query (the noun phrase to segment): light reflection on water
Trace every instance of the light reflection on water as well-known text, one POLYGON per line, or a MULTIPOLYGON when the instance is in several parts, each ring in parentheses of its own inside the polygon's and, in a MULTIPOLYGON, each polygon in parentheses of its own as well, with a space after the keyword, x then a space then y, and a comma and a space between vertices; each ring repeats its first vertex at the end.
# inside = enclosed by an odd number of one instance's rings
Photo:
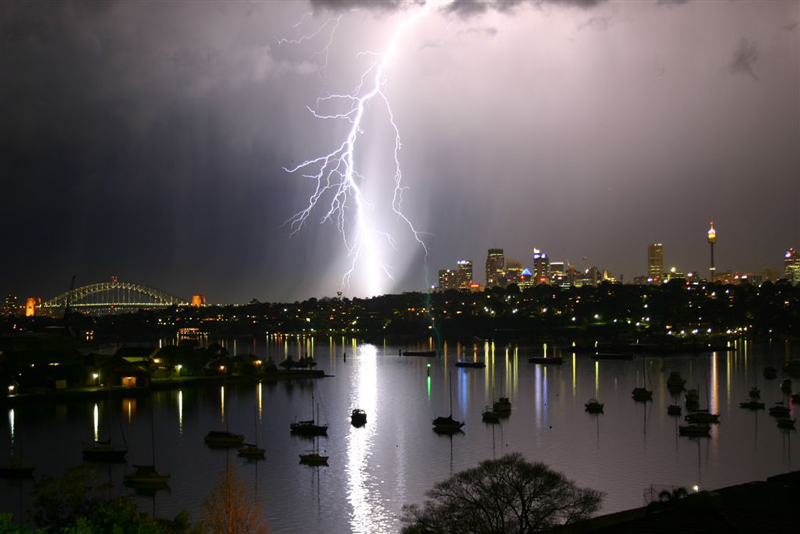
MULTIPOLYGON (((526 355, 544 352, 542 342, 528 348, 500 343, 447 343, 442 358, 399 358, 399 349, 426 347, 430 339, 402 347, 390 344, 358 345, 348 338, 315 345, 307 339, 272 336, 258 339, 256 355, 278 361, 287 351, 296 358, 296 349, 308 347, 323 371, 335 377, 314 381, 330 423, 329 436, 319 442, 331 456, 329 468, 312 469, 298 465, 297 454, 310 447, 305 441, 289 436, 288 425, 308 404, 310 382, 247 384, 228 381, 223 388, 218 384, 159 392, 153 395, 101 403, 78 401, 56 405, 19 405, 0 421, 0 457, 5 456, 18 438, 24 436, 26 458, 36 464, 36 475, 55 474, 80 463, 80 441, 88 441, 91 423, 98 439, 102 403, 103 437, 109 418, 114 441, 118 440, 117 419, 123 419, 131 463, 150 456, 150 408, 154 407, 159 463, 172 473, 170 494, 159 494, 157 514, 171 517, 186 508, 195 519, 218 472, 231 462, 238 462, 240 473, 263 498, 265 515, 274 532, 377 532, 398 530, 402 504, 423 502, 425 492, 437 481, 490 457, 513 451, 546 463, 583 485, 607 491, 604 513, 642 506, 642 489, 652 484, 716 487, 737 484, 796 469, 798 437, 779 430, 767 411, 751 412, 738 408, 754 384, 761 388, 764 403, 789 402, 776 380, 764 380, 761 373, 767 364, 780 369, 786 357, 784 343, 775 343, 773 350, 739 341, 736 351, 666 357, 598 362, 563 345, 564 365, 553 367, 528 364, 526 355), (684 395, 672 396, 665 387, 669 372, 678 370, 699 393, 701 406, 722 414, 709 439, 690 439, 676 436, 679 420, 665 414, 668 404, 683 403, 684 395), (203 445, 203 435, 227 420, 232 432, 251 433, 254 405, 258 410, 259 445, 263 440, 267 459, 256 465, 203 445), (455 418, 467 420, 463 434, 446 440, 432 432, 430 419, 448 413, 451 375, 455 418), (479 414, 497 396, 510 396, 515 410, 500 426, 484 425, 479 414), (634 403, 630 396, 633 387, 641 384, 643 366, 654 393, 652 403, 634 403), (455 369, 456 354, 472 358, 476 349, 487 365, 485 369, 455 369), (368 411, 368 425, 353 429, 349 422, 350 411, 357 406, 368 411), (605 413, 595 417, 585 413, 583 404, 592 395, 605 403, 605 413), (53 447, 53 435, 58 437, 59 447, 53 447)), ((100 473, 119 484, 128 466, 121 464, 100 473)), ((0 514, 11 497, 0 483, 0 514)), ((548 342, 548 357, 560 355, 559 347, 548 342)), ((237 343, 245 350, 253 351, 252 338, 237 343)), ((148 511, 154 502, 135 498, 148 511)))
MULTIPOLYGON (((360 345, 353 361, 357 369, 351 376, 352 391, 350 410, 361 407, 367 414, 367 424, 359 428, 350 425, 346 438, 347 446, 347 481, 348 501, 352 508, 350 515, 350 531, 355 532, 387 532, 391 530, 390 513, 383 507, 379 483, 369 471, 369 467, 372 454, 373 439, 381 422, 381 414, 378 409, 377 362, 377 348, 373 345, 360 345)), ((396 473, 396 481, 402 481, 405 473, 396 473)))

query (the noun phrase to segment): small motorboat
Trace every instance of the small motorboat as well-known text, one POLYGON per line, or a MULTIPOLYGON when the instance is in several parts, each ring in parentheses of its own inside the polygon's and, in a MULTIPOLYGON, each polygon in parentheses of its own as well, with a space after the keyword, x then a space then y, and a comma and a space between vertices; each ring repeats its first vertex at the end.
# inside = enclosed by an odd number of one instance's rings
POLYGON ((351 425, 359 427, 365 425, 367 421, 367 415, 365 411, 357 408, 352 410, 351 415, 351 425))
POLYGON ((760 391, 761 390, 756 387, 752 387, 749 392, 749 394, 750 398, 755 399, 760 399, 760 391))
POLYGON ((599 402, 596 399, 592 398, 585 404, 585 411, 592 413, 604 413, 604 404, 599 402))
POLYGON ((544 365, 563 365, 563 358, 559 356, 560 357, 532 357, 528 359, 529 363, 539 364, 544 365))
POLYGON ((714 424, 719 423, 719 414, 713 414, 706 410, 701 410, 688 414, 685 418, 686 421, 691 424, 714 424))
POLYGON ((686 380, 682 378, 680 372, 671 372, 667 380, 667 388, 674 391, 679 391, 684 389, 685 384, 686 380))
POLYGON ((765 379, 775 379, 777 376, 777 370, 773 367, 765 367, 763 371, 763 375, 765 379))
POLYGON ((781 401, 769 408, 769 415, 780 418, 788 418, 790 415, 790 409, 787 405, 786 407, 781 401))
POLYGON ((682 413, 682 407, 679 405, 672 405, 668 406, 668 415, 675 416, 680 416, 682 413))
POLYGON ((648 390, 643 387, 635 387, 632 392, 632 398, 636 401, 647 401, 652 400, 652 391, 648 390))
POLYGON ((765 404, 755 399, 751 399, 745 402, 740 402, 740 407, 743 408, 752 410, 765 409, 765 404))
POLYGON ((711 427, 707 424, 691 424, 689 425, 681 425, 678 427, 679 435, 683 436, 698 437, 709 437, 711 427))
POLYGON ((781 418, 777 420, 777 425, 779 428, 793 430, 795 429, 795 420, 787 417, 788 418, 781 418))
POLYGON ((686 392, 685 401, 687 405, 699 405, 699 394, 697 389, 691 389, 686 392))
POLYGON ((462 368, 485 368, 485 363, 481 361, 476 361, 472 362, 468 361, 456 361, 455 366, 462 368))
POLYGON ((507 417, 511 413, 512 409, 512 405, 508 397, 501 397, 493 403, 493 411, 502 417, 507 417))
POLYGON ((204 440, 207 445, 211 447, 225 448, 232 447, 238 447, 242 445, 244 441, 244 435, 234 433, 227 431, 209 431, 204 440))

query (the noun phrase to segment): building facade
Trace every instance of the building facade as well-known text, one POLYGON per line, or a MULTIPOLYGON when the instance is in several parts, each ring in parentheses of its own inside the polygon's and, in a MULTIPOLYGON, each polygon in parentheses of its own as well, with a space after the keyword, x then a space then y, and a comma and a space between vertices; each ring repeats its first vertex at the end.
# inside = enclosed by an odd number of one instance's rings
POLYGON ((793 285, 800 285, 800 253, 793 248, 791 248, 784 254, 784 277, 793 285))
POLYGON ((488 250, 487 258, 485 268, 486 282, 485 287, 488 288, 496 287, 505 285, 505 262, 503 249, 494 248, 488 250))
POLYGON ((473 261, 462 259, 457 262, 458 266, 457 275, 457 285, 459 289, 471 289, 473 281, 473 261))
POLYGON ((663 246, 660 242, 648 245, 647 250, 647 276, 650 281, 655 282, 661 281, 664 275, 664 269, 663 246))
POLYGON ((533 248, 533 283, 536 285, 543 284, 547 284, 549 280, 549 266, 550 268, 549 258, 546 253, 543 252, 536 248, 533 248))

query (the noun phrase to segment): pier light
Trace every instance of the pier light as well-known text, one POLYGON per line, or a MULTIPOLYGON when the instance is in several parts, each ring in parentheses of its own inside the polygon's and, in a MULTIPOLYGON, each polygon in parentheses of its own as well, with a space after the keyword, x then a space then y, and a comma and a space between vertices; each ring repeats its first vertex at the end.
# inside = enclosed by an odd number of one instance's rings
POLYGON ((698 485, 694 485, 692 489, 696 492, 699 492, 699 487, 698 485))

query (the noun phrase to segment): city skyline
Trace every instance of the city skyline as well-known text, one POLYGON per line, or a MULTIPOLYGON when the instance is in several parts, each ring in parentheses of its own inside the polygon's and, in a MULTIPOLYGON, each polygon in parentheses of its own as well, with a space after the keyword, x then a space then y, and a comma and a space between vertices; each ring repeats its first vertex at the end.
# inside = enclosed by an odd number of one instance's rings
MULTIPOLYGON (((393 232, 396 248, 380 248, 387 272, 375 286, 382 293, 421 291, 435 283, 437 270, 462 258, 473 258, 475 277, 483 278, 486 249, 495 246, 527 266, 533 245, 547 253, 551 261, 595 265, 627 280, 644 273, 643 250, 648 243, 663 243, 666 267, 707 272, 709 246, 704 233, 711 219, 720 233, 715 250, 716 271, 779 268, 782 255, 800 242, 800 122, 800 9, 796 2, 520 2, 513 6, 489 3, 469 13, 462 2, 433 12, 400 42, 387 73, 387 93, 402 136, 403 209, 425 240, 428 257, 385 206, 394 175, 392 159, 362 156, 358 163, 371 179, 363 182, 377 221, 393 232)), ((364 66, 363 50, 384 50, 396 20, 414 12, 414 3, 392 2, 378 10, 340 11, 337 2, 304 2, 168 4, 155 8, 135 2, 111 2, 103 7, 68 1, 50 9, 26 2, 5 2, 0 10, 1 65, 14 74, 3 87, 0 166, 5 192, 0 292, 47 297, 66 292, 73 274, 84 284, 117 277, 184 295, 205 294, 210 302, 291 301, 328 295, 364 296, 370 293, 365 273, 356 268, 349 287, 340 287, 349 259, 335 224, 320 224, 321 213, 295 235, 283 224, 305 204, 313 186, 283 171, 331 148, 338 131, 307 112, 321 94, 351 91, 364 66)), ((371 137, 364 149, 395 141, 379 113, 363 125, 371 137)))

